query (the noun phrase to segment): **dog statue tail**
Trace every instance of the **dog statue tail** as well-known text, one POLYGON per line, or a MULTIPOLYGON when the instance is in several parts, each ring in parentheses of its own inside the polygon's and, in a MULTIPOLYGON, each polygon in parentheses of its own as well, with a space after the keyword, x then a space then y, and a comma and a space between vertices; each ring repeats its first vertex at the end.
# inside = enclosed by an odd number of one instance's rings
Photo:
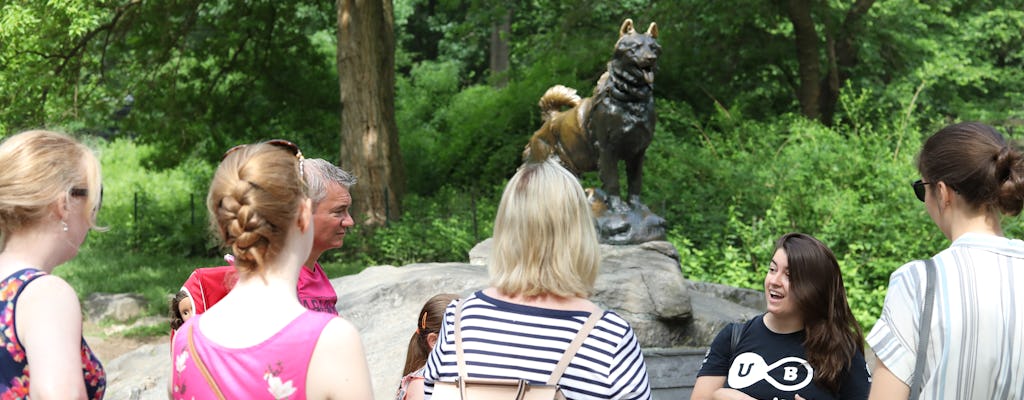
POLYGON ((562 85, 557 85, 548 89, 541 98, 538 103, 541 110, 541 117, 543 122, 550 121, 556 113, 562 110, 562 108, 570 108, 578 106, 582 100, 575 90, 562 85))

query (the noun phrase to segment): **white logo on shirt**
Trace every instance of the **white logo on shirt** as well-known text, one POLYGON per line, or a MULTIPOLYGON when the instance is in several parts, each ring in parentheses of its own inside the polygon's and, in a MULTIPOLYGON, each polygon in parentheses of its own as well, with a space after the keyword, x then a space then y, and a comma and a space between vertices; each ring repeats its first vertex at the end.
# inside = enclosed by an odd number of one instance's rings
POLYGON ((778 390, 792 392, 806 387, 811 381, 813 377, 813 369, 806 360, 796 357, 785 357, 769 366, 759 354, 747 352, 736 357, 729 370, 728 381, 730 387, 740 389, 748 387, 762 380, 766 381, 778 390), (782 367, 782 382, 775 380, 768 372, 782 367), (801 368, 805 369, 806 373, 802 381, 795 383, 799 378, 801 368))

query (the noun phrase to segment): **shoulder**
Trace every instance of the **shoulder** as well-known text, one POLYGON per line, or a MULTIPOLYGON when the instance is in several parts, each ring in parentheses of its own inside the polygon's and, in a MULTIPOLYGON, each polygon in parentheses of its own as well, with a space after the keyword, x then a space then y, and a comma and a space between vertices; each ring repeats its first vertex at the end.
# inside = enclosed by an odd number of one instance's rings
MULTIPOLYGON (((331 316, 324 326, 320 334, 317 346, 318 352, 321 348, 331 352, 347 352, 355 345, 361 346, 361 339, 357 328, 349 321, 340 317, 331 316)), ((319 315, 324 313, 315 313, 319 315)))
POLYGON ((30 282, 24 286, 18 303, 20 308, 22 304, 48 309, 56 307, 72 307, 77 311, 80 307, 77 296, 73 287, 61 278, 53 275, 42 273, 31 278, 30 282))

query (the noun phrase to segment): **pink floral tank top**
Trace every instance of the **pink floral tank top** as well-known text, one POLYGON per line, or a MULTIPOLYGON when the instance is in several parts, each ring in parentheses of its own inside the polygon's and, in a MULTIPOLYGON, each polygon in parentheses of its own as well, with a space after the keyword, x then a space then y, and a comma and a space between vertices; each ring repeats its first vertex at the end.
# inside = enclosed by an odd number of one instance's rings
POLYGON ((292 321, 276 334, 259 344, 246 348, 227 348, 212 342, 203 335, 198 323, 204 315, 196 315, 179 328, 173 344, 172 398, 177 399, 216 399, 214 392, 195 361, 189 347, 189 334, 191 330, 196 355, 201 359, 214 382, 226 399, 305 399, 307 369, 317 340, 324 328, 335 316, 326 313, 307 311, 292 321))
MULTIPOLYGON (((33 280, 47 274, 42 271, 30 268, 19 271, 4 279, 0 284, 0 332, 0 343, 7 351, 0 351, 0 399, 28 399, 30 386, 30 368, 25 351, 16 333, 15 322, 16 302, 24 287, 33 280)), ((95 356, 83 338, 81 344, 81 354, 83 378, 89 399, 103 399, 106 384, 104 371, 100 362, 95 356)))

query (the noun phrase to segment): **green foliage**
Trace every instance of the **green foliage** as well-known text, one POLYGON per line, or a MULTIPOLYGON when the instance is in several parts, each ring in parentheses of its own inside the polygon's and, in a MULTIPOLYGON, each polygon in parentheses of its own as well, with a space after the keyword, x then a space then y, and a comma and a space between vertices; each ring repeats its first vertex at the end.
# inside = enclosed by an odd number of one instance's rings
MULTIPOLYGON (((222 265, 225 263, 219 258, 183 258, 175 255, 155 253, 147 254, 124 251, 111 255, 110 250, 84 247, 77 257, 57 268, 54 273, 66 280, 75 288, 78 295, 82 298, 93 292, 114 293, 141 293, 148 301, 147 311, 148 315, 166 315, 168 311, 168 295, 177 292, 194 268, 222 265)), ((87 239, 87 243, 105 233, 92 232, 87 239)))
POLYGON ((669 206, 664 209, 669 221, 680 221, 670 230, 669 239, 681 250, 683 274, 690 278, 761 289, 763 274, 772 254, 774 240, 786 232, 799 231, 814 235, 830 246, 840 260, 850 300, 860 323, 868 329, 877 319, 889 274, 898 266, 913 259, 930 256, 943 247, 943 240, 908 187, 916 175, 911 162, 922 137, 893 129, 901 122, 880 120, 876 129, 866 124, 829 128, 797 116, 785 116, 770 122, 742 120, 703 131, 706 139, 695 146, 690 138, 677 138, 665 133, 657 138, 675 154, 690 154, 685 168, 671 167, 660 150, 651 158, 648 183, 656 187, 666 177, 679 185, 674 195, 680 208, 669 206))
POLYGON ((145 162, 157 149, 154 145, 140 144, 124 139, 118 139, 108 143, 98 142, 104 177, 104 195, 102 208, 98 216, 98 223, 110 229, 92 234, 85 247, 117 254, 124 252, 137 252, 185 257, 208 255, 211 247, 207 239, 208 226, 205 202, 206 188, 212 175, 213 167, 197 159, 189 159, 172 169, 154 169, 145 162))
POLYGON ((490 192, 477 189, 464 190, 444 185, 431 198, 412 195, 406 197, 403 206, 406 211, 401 220, 389 222, 388 226, 371 232, 361 229, 349 236, 349 242, 341 249, 333 251, 343 260, 358 259, 363 267, 371 265, 401 265, 430 262, 466 262, 470 248, 491 235, 498 198, 503 188, 496 185, 490 192))

